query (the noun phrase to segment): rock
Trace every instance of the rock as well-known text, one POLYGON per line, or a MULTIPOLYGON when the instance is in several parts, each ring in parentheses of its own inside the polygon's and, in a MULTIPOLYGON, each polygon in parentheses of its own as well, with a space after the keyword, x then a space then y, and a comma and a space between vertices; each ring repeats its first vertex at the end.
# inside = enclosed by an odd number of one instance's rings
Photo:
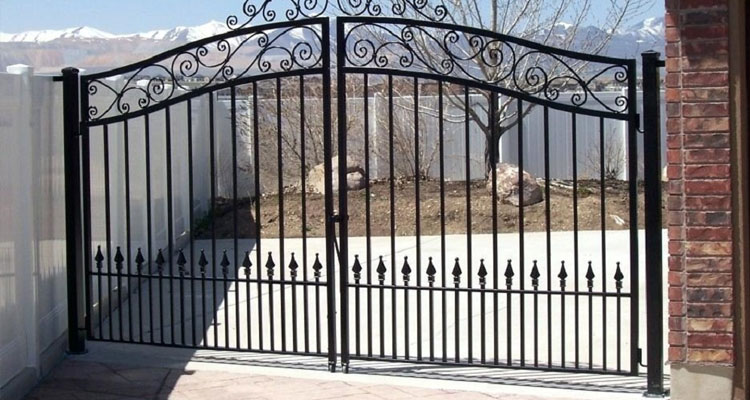
POLYGON ((613 214, 611 214, 610 217, 614 222, 616 224, 619 226, 625 226, 627 222, 617 215, 613 214))
MULTIPOLYGON (((499 199, 519 207, 519 168, 514 165, 505 163, 497 164, 497 192, 499 199)), ((542 189, 535 178, 529 173, 523 170, 523 207, 536 204, 544 200, 542 189)), ((487 187, 490 193, 492 193, 492 176, 491 173, 487 183, 487 187)))
MULTIPOLYGON (((347 187, 349 191, 354 191, 364 189, 368 184, 365 177, 365 171, 360 164, 356 163, 352 158, 347 157, 347 187)), ((307 191, 322 194, 325 192, 325 173, 324 164, 322 163, 310 170, 307 180, 307 191)), ((338 156, 332 157, 333 171, 333 187, 334 193, 338 192, 338 177, 339 173, 338 164, 338 156)))
POLYGON ((347 189, 350 191, 355 191, 359 190, 364 189, 367 185, 366 179, 364 173, 359 171, 349 172, 347 175, 347 189))

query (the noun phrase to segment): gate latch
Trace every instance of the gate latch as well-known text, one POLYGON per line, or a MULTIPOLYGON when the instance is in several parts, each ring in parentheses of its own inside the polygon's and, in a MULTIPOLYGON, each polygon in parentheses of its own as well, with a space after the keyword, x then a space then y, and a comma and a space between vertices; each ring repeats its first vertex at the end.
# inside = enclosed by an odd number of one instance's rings
POLYGON ((348 216, 345 216, 345 217, 338 214, 334 214, 330 217, 330 221, 334 223, 340 223, 348 220, 348 216))

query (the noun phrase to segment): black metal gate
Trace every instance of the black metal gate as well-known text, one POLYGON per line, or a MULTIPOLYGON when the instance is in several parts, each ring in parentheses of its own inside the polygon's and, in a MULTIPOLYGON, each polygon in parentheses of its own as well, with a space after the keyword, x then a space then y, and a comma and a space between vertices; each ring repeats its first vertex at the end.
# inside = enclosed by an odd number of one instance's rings
MULTIPOLYGON (((80 76, 73 69, 65 70, 70 236, 71 271, 71 311, 78 306, 76 292, 85 293, 84 307, 71 314, 71 327, 84 328, 87 339, 184 347, 327 356, 333 371, 339 355, 345 371, 353 359, 631 374, 639 374, 640 229, 645 225, 649 275, 649 341, 658 340, 649 353, 661 353, 660 309, 661 230, 660 153, 658 139, 645 141, 648 158, 639 158, 636 61, 574 53, 491 32, 445 23, 446 8, 426 3, 396 2, 389 17, 370 3, 337 4, 343 15, 335 20, 335 45, 331 47, 327 3, 293 2, 281 23, 267 1, 258 8, 245 4, 246 23, 230 16, 228 33, 189 44, 144 61, 110 71, 80 76), (609 99, 595 89, 606 86, 623 91, 609 99), (332 89, 338 112, 332 113, 332 89), (639 208, 651 213, 644 222, 639 208)), ((650 62, 646 117, 647 135, 658 135, 658 62, 650 62)), ((83 349, 82 339, 73 328, 70 342, 83 349)))

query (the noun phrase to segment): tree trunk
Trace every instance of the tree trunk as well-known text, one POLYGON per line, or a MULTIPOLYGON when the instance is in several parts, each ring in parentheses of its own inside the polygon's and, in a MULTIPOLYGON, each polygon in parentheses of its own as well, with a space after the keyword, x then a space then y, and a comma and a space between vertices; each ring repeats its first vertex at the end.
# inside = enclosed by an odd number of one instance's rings
POLYGON ((497 136, 493 141, 492 132, 490 132, 485 134, 486 144, 484 151, 485 173, 485 178, 490 179, 492 171, 496 167, 500 160, 499 147, 499 142, 504 133, 506 132, 507 128, 498 125, 497 130, 497 136))

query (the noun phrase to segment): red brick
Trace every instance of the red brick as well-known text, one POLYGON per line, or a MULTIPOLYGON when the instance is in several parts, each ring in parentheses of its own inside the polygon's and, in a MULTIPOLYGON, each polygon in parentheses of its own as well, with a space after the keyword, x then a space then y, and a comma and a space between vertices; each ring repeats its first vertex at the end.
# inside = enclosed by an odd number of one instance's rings
POLYGON ((676 227, 669 227, 668 230, 668 238, 673 241, 685 240, 684 228, 678 226, 676 227))
POLYGON ((668 150, 667 153, 667 162, 670 164, 678 164, 683 162, 683 158, 682 156, 683 152, 679 150, 668 150))
POLYGON ((709 53, 709 55, 697 56, 692 57, 688 56, 683 57, 680 63, 680 67, 684 72, 701 71, 716 71, 728 69, 729 61, 728 53, 709 53))
POLYGON ((700 348, 723 349, 731 349, 733 344, 733 339, 732 335, 726 334, 699 333, 697 334, 688 334, 687 343, 689 348, 700 348))
POLYGON ((700 304, 687 304, 687 317, 708 318, 731 318, 733 314, 732 305, 731 303, 704 303, 700 304))
POLYGON ((732 273, 689 273, 687 276, 687 285, 693 287, 731 287, 733 278, 732 273))
POLYGON ((685 238, 689 241, 730 241, 732 238, 732 229, 729 227, 687 227, 685 238))
POLYGON ((685 318, 679 317, 669 317, 668 324, 670 330, 675 331, 682 331, 686 330, 686 325, 685 318))
POLYGON ((677 87, 681 86, 682 80, 682 75, 678 73, 667 73, 665 79, 665 86, 668 88, 677 87))
POLYGON ((729 117, 729 108, 728 103, 700 103, 698 104, 687 104, 683 105, 682 112, 684 117, 729 117))
POLYGON ((697 350, 687 349, 687 361, 699 363, 704 362, 727 364, 731 363, 733 360, 733 352, 730 350, 713 350, 703 349, 697 350))
POLYGON ((730 148, 730 135, 727 133, 711 133, 709 134, 692 134, 684 136, 684 148, 730 148))
POLYGON ((687 118, 683 119, 683 128, 684 132, 708 133, 711 132, 724 132, 729 131, 730 122, 728 117, 708 117, 706 118, 687 118))
POLYGON ((726 24, 728 21, 728 16, 726 10, 718 9, 720 10, 709 10, 703 9, 697 12, 688 12, 682 13, 681 23, 683 26, 694 25, 722 24, 726 24))
POLYGON ((685 246, 687 256, 731 256, 732 252, 732 242, 687 242, 685 246))
POLYGON ((685 361, 686 357, 687 351, 685 347, 670 347, 668 351, 668 355, 669 361, 674 362, 681 362, 685 361))
POLYGON ((669 194, 674 195, 679 195, 683 194, 684 190, 684 185, 683 181, 677 180, 673 180, 675 181, 669 181, 667 185, 667 190, 669 194))
POLYGON ((679 4, 681 9, 685 13, 685 11, 693 9, 702 9, 698 12, 704 12, 709 10, 703 10, 706 8, 710 8, 714 11, 717 12, 721 11, 726 12, 726 4, 727 4, 725 0, 681 0, 679 4))
POLYGON ((720 165, 689 165, 685 167, 685 175, 687 179, 696 178, 725 178, 729 183, 730 175, 730 166, 728 165, 718 164, 720 165))
POLYGON ((674 118, 668 118, 667 121, 667 133, 670 134, 677 134, 682 133, 682 123, 680 119, 674 118))
POLYGON ((727 194, 731 193, 731 181, 727 179, 718 179, 714 180, 689 180, 685 182, 685 193, 688 195, 705 194, 710 195, 723 194, 727 194))
POLYGON ((682 346, 686 344, 685 334, 681 332, 669 332, 668 339, 668 344, 674 346, 682 346))
POLYGON ((731 213, 727 212, 702 212, 692 211, 686 213, 686 221, 689 226, 731 226, 731 213))
POLYGON ((675 225, 683 225, 685 221, 685 214, 681 212, 669 212, 667 216, 667 221, 670 226, 675 225))
POLYGON ((681 89, 681 100, 685 102, 702 102, 706 101, 715 102, 729 101, 729 88, 697 88, 695 89, 681 89))
POLYGON ((678 43, 674 42, 675 43, 667 43, 665 47, 665 56, 675 58, 680 57, 681 51, 680 46, 678 43))
POLYGON ((682 255, 684 252, 684 243, 680 241, 670 241, 668 244, 668 248, 669 254, 676 255, 682 255))
POLYGON ((716 24, 714 25, 698 25, 683 27, 680 33, 681 38, 685 41, 700 39, 718 39, 727 38, 729 33, 727 24, 716 24))
POLYGON ((712 303, 726 301, 728 302, 732 300, 732 288, 694 288, 688 287, 686 290, 686 296, 687 302, 702 303, 712 303))
POLYGON ((687 324, 687 330, 693 332, 733 332, 733 323, 731 319, 707 318, 689 318, 687 324))
POLYGON ((670 58, 666 60, 666 70, 668 73, 671 72, 677 72, 681 71, 681 60, 678 58, 670 58))
POLYGON ((671 42, 678 42, 680 39, 681 33, 680 35, 680 30, 676 28, 666 28, 665 31, 665 38, 668 43, 671 42))
POLYGON ((684 153, 685 163, 699 163, 703 164, 716 163, 722 163, 726 164, 730 162, 731 153, 729 149, 697 149, 693 150, 686 150, 684 153))
POLYGON ((669 315, 672 316, 684 316, 686 313, 685 307, 684 303, 680 301, 681 302, 669 302, 668 309, 669 315))
POLYGON ((667 135, 666 142, 667 148, 670 149, 682 149, 683 145, 683 139, 682 135, 667 135))
POLYGON ((674 271, 670 271, 667 276, 668 278, 668 284, 672 286, 682 286, 685 282, 683 279, 684 274, 681 272, 674 271))
POLYGON ((677 88, 667 88, 665 91, 665 100, 668 104, 671 103, 679 103, 681 100, 681 94, 679 89, 677 88))
POLYGON ((702 257, 698 258, 687 257, 685 260, 685 270, 689 272, 731 272, 733 267, 731 257, 709 258, 702 257))
POLYGON ((685 196, 684 203, 685 209, 690 210, 719 211, 731 211, 731 196, 723 195, 725 196, 707 196, 703 195, 701 196, 685 196))
POLYGON ((727 56, 729 48, 728 40, 725 36, 716 40, 705 40, 683 41, 682 43, 682 55, 688 58, 709 58, 713 57, 717 54, 727 56))
POLYGON ((683 257, 677 256, 672 256, 668 257, 668 262, 669 270, 672 271, 682 271, 684 270, 683 263, 683 257))
POLYGON ((726 72, 697 72, 693 73, 685 73, 682 77, 684 87, 693 88, 718 87, 723 88, 728 87, 729 83, 729 74, 726 72))

